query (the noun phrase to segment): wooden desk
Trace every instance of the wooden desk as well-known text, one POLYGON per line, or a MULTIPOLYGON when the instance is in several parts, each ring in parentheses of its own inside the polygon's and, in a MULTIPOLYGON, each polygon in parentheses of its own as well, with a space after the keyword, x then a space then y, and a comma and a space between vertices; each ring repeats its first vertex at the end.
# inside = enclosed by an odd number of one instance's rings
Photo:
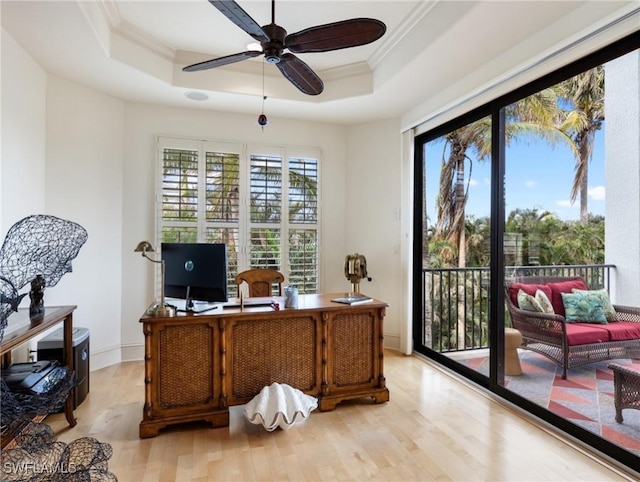
POLYGON ((378 300, 358 305, 345 305, 329 301, 345 293, 319 295, 300 295, 298 309, 285 309, 283 299, 279 298, 281 308, 277 311, 269 307, 221 308, 201 314, 179 314, 175 317, 155 318, 144 315, 140 320, 145 337, 145 402, 139 432, 140 438, 155 437, 162 428, 172 424, 200 420, 208 421, 215 427, 227 426, 229 422, 228 407, 247 403, 264 387, 276 382, 290 385, 318 398, 320 411, 332 410, 342 400, 369 397, 380 403, 389 401, 389 394, 383 373, 383 320, 387 304, 378 300))
MULTIPOLYGON (((44 317, 32 321, 29 316, 29 308, 21 309, 9 316, 7 325, 0 347, 0 356, 4 358, 15 348, 37 335, 62 322, 64 323, 63 348, 64 365, 69 369, 73 369, 73 312, 78 306, 72 305, 68 306, 62 306, 46 307, 44 317)), ((77 422, 73 413, 73 389, 67 397, 65 404, 65 415, 70 427, 75 426, 77 422)), ((3 439, 1 444, 3 448, 10 441, 3 439)))

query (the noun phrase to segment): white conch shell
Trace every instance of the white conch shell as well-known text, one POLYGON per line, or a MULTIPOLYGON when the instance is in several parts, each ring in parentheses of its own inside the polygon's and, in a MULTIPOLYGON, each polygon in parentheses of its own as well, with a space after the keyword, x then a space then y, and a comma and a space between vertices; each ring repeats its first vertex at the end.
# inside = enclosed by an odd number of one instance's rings
POLYGON ((306 395, 301 391, 285 384, 273 383, 269 386, 265 386, 250 402, 245 405, 244 412, 250 422, 256 424, 262 424, 267 431, 274 431, 278 426, 286 430, 297 421, 301 421, 308 417, 309 413, 317 408, 318 402, 316 398, 306 395))

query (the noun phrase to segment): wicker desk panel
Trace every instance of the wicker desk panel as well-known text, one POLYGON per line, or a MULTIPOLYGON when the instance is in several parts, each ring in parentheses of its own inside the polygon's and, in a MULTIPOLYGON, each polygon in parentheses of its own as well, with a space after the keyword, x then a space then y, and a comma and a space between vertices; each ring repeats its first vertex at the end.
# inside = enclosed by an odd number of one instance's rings
POLYGON ((317 397, 320 411, 331 410, 341 401, 356 398, 373 398, 377 404, 390 400, 383 373, 383 321, 386 304, 377 300, 363 305, 349 306, 329 301, 343 294, 300 295, 298 309, 282 309, 278 311, 265 307, 217 310, 201 314, 180 314, 174 317, 161 318, 141 317, 145 337, 145 402, 140 429, 140 438, 157 436, 161 429, 169 425, 198 420, 208 421, 214 427, 227 426, 229 422, 228 407, 247 403, 264 387, 274 382, 284 383, 317 397))
POLYGON ((299 316, 296 312, 293 316, 283 313, 283 317, 275 319, 271 316, 258 315, 245 319, 229 319, 226 332, 230 348, 227 352, 231 376, 227 380, 229 405, 245 404, 259 393, 262 388, 275 382, 292 386, 310 394, 319 393, 321 382, 321 367, 317 363, 320 359, 321 320, 316 315, 299 316))

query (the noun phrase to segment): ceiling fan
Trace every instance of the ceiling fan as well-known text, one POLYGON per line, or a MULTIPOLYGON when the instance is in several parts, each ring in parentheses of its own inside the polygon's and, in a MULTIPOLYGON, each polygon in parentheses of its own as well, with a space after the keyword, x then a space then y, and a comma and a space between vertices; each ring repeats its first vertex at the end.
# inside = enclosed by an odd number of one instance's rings
POLYGON ((323 82, 311 68, 292 53, 324 52, 365 45, 382 37, 386 30, 385 24, 379 20, 366 18, 357 18, 311 27, 288 35, 285 29, 275 23, 275 0, 272 0, 272 17, 271 24, 260 27, 234 0, 207 0, 239 27, 261 44, 262 51, 246 51, 194 64, 183 68, 185 72, 199 71, 227 65, 264 54, 267 62, 275 64, 283 75, 302 92, 309 95, 319 95, 324 89, 323 82))

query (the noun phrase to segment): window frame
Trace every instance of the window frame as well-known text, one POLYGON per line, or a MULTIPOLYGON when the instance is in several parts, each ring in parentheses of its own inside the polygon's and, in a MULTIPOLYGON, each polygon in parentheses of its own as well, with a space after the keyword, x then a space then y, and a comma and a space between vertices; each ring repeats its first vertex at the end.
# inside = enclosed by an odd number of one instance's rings
MULTIPOLYGON (((167 227, 191 227, 188 222, 167 220, 163 219, 163 181, 164 153, 166 149, 174 149, 195 151, 198 161, 198 190, 197 213, 206 213, 206 163, 207 153, 214 152, 234 154, 239 156, 239 171, 238 175, 239 189, 239 216, 238 222, 208 221, 205 215, 198 215, 195 225, 197 232, 197 242, 207 242, 207 228, 238 228, 237 265, 228 270, 229 297, 237 296, 234 279, 237 273, 257 266, 251 264, 251 229, 261 228, 278 229, 280 233, 280 253, 278 271, 283 273, 287 282, 292 272, 289 248, 289 233, 294 230, 308 229, 316 232, 315 267, 315 289, 306 283, 299 287, 301 293, 319 293, 321 276, 321 188, 322 152, 320 148, 312 147, 267 145, 169 136, 157 136, 156 170, 155 229, 155 242, 159 252, 163 238, 163 229, 167 227), (279 157, 282 163, 280 193, 280 220, 276 223, 251 222, 251 164, 252 156, 268 156, 279 157), (291 223, 289 219, 289 176, 291 159, 313 159, 316 164, 316 216, 315 223, 291 223)), ((157 269, 156 276, 156 287, 158 292, 160 285, 160 275, 157 269)))
POLYGON ((413 147, 414 188, 413 193, 413 241, 412 292, 420 292, 422 265, 422 209, 420 200, 423 195, 422 178, 423 174, 422 144, 475 120, 485 113, 489 113, 492 119, 493 133, 491 176, 491 234, 490 291, 496 295, 491 298, 490 311, 490 345, 494 347, 489 376, 485 377, 439 353, 421 346, 421 299, 417 296, 412 298, 413 349, 418 353, 470 380, 502 398, 618 461, 630 467, 637 465, 638 457, 619 448, 611 442, 571 422, 510 391, 501 380, 504 343, 504 330, 495 328, 504 326, 504 272, 503 268, 505 207, 504 202, 505 158, 503 134, 505 125, 504 108, 519 100, 592 68, 601 65, 638 49, 640 44, 640 30, 578 60, 557 69, 459 116, 414 136, 413 147))

